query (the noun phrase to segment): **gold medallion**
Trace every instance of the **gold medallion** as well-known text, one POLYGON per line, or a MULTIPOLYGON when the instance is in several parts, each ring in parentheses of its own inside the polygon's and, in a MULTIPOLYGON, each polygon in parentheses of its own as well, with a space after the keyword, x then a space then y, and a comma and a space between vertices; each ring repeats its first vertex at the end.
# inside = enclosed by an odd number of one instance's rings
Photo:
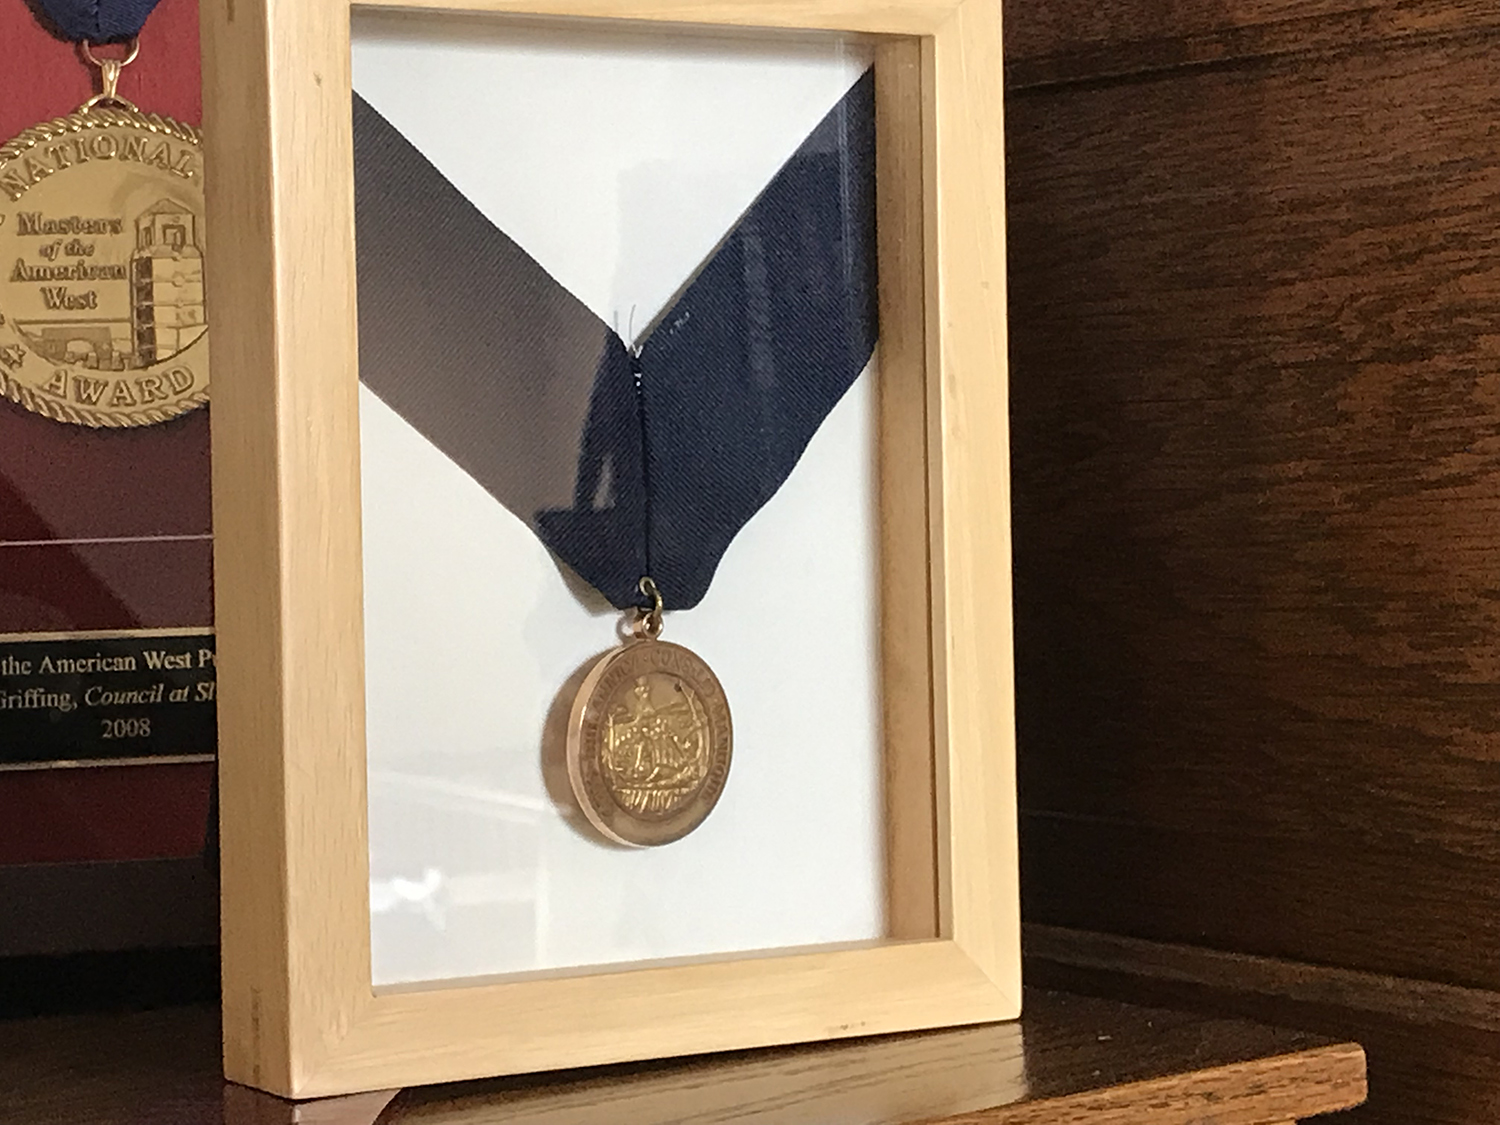
POLYGON ((203 294, 204 201, 202 160, 197 130, 167 118, 145 114, 115 96, 109 79, 118 77, 106 68, 106 93, 75 113, 28 129, 0 148, 0 394, 27 409, 58 421, 94 427, 143 426, 163 422, 205 404, 209 390, 209 345, 203 294))
POLYGON ((654 639, 649 634, 602 657, 585 678, 572 707, 568 738, 568 767, 572 788, 588 820, 612 842, 643 847, 668 844, 690 833, 708 817, 723 791, 731 763, 733 730, 727 698, 715 674, 699 656, 681 646, 654 639))

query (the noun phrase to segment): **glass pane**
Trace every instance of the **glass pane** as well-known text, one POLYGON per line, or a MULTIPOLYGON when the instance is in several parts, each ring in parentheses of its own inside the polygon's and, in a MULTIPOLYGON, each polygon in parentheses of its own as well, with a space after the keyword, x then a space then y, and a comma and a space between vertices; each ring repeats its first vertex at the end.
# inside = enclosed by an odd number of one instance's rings
MULTIPOLYGON (((734 762, 716 808, 692 834, 659 848, 622 849, 594 833, 570 792, 562 745, 578 673, 617 642, 622 614, 541 541, 551 513, 587 507, 589 517, 621 508, 629 450, 589 448, 609 420, 601 332, 641 349, 635 374, 645 402, 663 393, 652 360, 685 326, 694 286, 779 176, 807 173, 816 204, 842 214, 815 168, 852 166, 851 139, 833 127, 872 63, 864 46, 832 38, 731 36, 587 24, 361 14, 355 21, 354 87, 373 114, 358 126, 363 482, 374 982, 383 984, 865 940, 884 935, 874 361, 827 412, 785 481, 732 539, 698 605, 666 613, 666 639, 693 649, 718 673, 734 716, 734 762)), ((715 380, 784 381, 778 306, 786 286, 754 271, 803 268, 754 251, 797 242, 784 229, 745 243, 735 266, 748 277, 727 317, 768 323, 764 350, 705 362, 706 394, 724 389, 715 380)), ((734 446, 772 423, 730 410, 707 418, 734 446)), ((583 555, 618 551, 603 518, 579 523, 583 555)), ((835 306, 870 296, 819 275, 835 306)))

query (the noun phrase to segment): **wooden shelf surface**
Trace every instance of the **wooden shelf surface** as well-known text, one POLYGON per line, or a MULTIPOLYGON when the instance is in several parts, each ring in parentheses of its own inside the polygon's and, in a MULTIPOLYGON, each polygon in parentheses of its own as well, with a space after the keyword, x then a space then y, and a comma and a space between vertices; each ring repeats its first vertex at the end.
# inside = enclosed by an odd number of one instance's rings
POLYGON ((444 1125, 904 1125, 917 1122, 957 1125, 1135 1125, 1280 1125, 1359 1104, 1365 1096, 1365 1059, 1360 1047, 1283 1029, 1035 990, 1019 1023, 604 1068, 292 1104, 220 1080, 217 1012, 204 1007, 130 1014, 0 1022, 0 1090, 6 1091, 6 1121, 18 1125, 444 1125))

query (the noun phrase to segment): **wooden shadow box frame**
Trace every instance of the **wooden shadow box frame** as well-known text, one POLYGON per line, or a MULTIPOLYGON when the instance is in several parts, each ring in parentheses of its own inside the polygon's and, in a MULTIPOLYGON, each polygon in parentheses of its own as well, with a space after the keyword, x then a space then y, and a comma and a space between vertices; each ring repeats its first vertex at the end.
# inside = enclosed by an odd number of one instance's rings
POLYGON ((1013 729, 1000 0, 380 0, 363 6, 848 32, 876 37, 881 355, 879 450, 888 938, 876 942, 374 990, 371 981, 349 0, 203 0, 209 225, 216 250, 209 283, 216 351, 213 453, 219 679, 224 1050, 227 1077, 293 1099, 593 1064, 1016 1018, 1021 996, 1013 729))

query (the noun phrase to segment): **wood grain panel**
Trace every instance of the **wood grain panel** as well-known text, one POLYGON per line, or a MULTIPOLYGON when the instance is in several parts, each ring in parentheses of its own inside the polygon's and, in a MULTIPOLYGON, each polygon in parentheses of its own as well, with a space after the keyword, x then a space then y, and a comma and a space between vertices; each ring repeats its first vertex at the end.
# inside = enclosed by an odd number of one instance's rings
POLYGON ((869 1039, 855 1043, 741 1053, 690 1064, 674 1061, 637 1067, 409 1090, 398 1096, 380 1125, 668 1125, 899 1125, 910 1122, 961 1125, 1200 1125, 1209 1112, 1215 1125, 1272 1125, 1357 1104, 1364 1096, 1364 1065, 1359 1048, 1293 1032, 1163 1010, 1130 1008, 1075 996, 1029 992, 1027 1014, 1020 1025, 869 1039))
POLYGON ((294 1103, 221 1081, 216 1070, 217 1018, 212 1008, 183 1008, 108 1016, 0 1022, 0 1088, 6 1091, 6 1121, 15 1125, 185 1123, 196 1125, 372 1125, 521 1125, 899 1125, 917 1121, 1001 1125, 1086 1122, 1096 1125, 1202 1125, 1210 1113, 1216 1125, 1267 1125, 1356 1104, 1366 1093, 1361 1049, 1300 1032, 1070 996, 1032 992, 1022 1023, 747 1052, 417 1089, 377 1094, 294 1103))
POLYGON ((1346 971, 1114 939, 1104 935, 1028 930, 1027 977, 1050 987, 1068 987, 1121 1000, 1292 1024, 1328 1035, 1358 1039, 1369 1054, 1370 1092, 1368 1104, 1335 1119, 1353 1125, 1485 1125, 1500 1116, 1500 1095, 1494 1076, 1500 1069, 1500 1033, 1467 1025, 1479 1004, 1492 1009, 1476 1021, 1492 1025, 1500 996, 1441 988, 1390 978, 1360 980, 1346 971))
POLYGON ((924 93, 923 47, 916 38, 890 38, 880 42, 875 70, 880 343, 879 416, 879 477, 882 724, 886 746, 911 748, 884 754, 887 934, 902 939, 936 938, 941 933, 934 700, 934 634, 931 609, 926 600, 908 597, 910 589, 932 589, 931 534, 913 536, 910 529, 935 526, 930 507, 929 455, 928 304, 926 209, 931 98, 924 93))
MULTIPOLYGON (((1496 879, 1493 866, 1458 860, 1435 847, 1372 847, 1240 834, 1232 830, 1173 831, 1141 823, 1132 809, 1124 807, 1111 819, 1037 814, 1023 816, 1023 884, 1029 916, 1042 922, 1335 965, 1431 981, 1485 987, 1500 931, 1500 903, 1488 884, 1496 879)), ((1228 822, 1283 793, 1274 792, 1233 802, 1219 797, 1217 811, 1228 822)), ((1330 805, 1346 798, 1336 788, 1326 795, 1330 805)), ((1316 796, 1309 793, 1307 818, 1314 819, 1316 796)), ((1277 776, 1268 785, 1291 784, 1277 776)))
POLYGON ((1500 993, 1229 952, 1030 924, 1025 932, 1027 957, 1089 971, 1128 972, 1155 981, 1199 986, 1267 998, 1283 998, 1297 1003, 1341 1008, 1384 1015, 1421 1026, 1459 1025, 1488 1032, 1500 1032, 1500 993))
POLYGON ((1032 920, 1226 948, 1481 988, 1500 988, 1500 711, 1500 335, 1494 327, 1500 288, 1495 199, 1500 198, 1500 36, 1480 35, 1306 59, 1287 58, 1014 96, 1009 104, 1017 621, 1027 904, 1032 920))
POLYGON ((1214 3, 1165 3, 1160 0, 1068 0, 1040 5, 1013 0, 1006 9, 1015 26, 1007 41, 1007 76, 1012 88, 1137 74, 1148 71, 1211 65, 1271 55, 1347 50, 1356 45, 1437 36, 1461 36, 1500 26, 1500 10, 1486 0, 1220 0, 1214 3))
POLYGON ((966 0, 742 0, 728 6, 718 0, 634 0, 626 5, 617 0, 357 0, 360 7, 420 11, 511 13, 588 18, 604 18, 739 27, 848 31, 908 35, 931 34, 941 27, 966 0))

